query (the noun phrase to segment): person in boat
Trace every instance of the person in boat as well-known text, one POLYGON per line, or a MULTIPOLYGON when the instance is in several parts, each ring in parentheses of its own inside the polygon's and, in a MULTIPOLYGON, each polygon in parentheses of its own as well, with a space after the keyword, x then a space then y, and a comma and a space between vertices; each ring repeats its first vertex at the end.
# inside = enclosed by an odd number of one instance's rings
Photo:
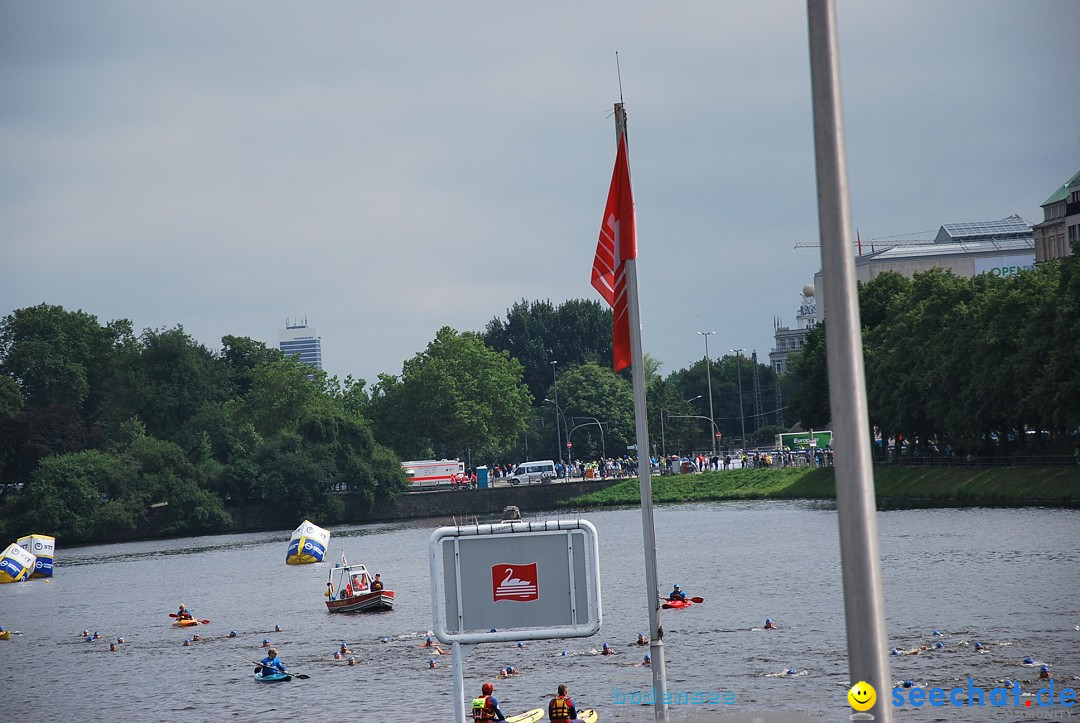
POLYGON ((613 655, 615 652, 611 646, 606 642, 602 646, 601 655, 613 655))
POLYGON ((646 645, 650 644, 648 640, 645 636, 643 632, 639 632, 637 637, 636 644, 640 646, 646 645))
POLYGON ((472 700, 472 720, 477 721, 506 720, 505 716, 499 707, 498 701, 493 696, 494 687, 492 683, 486 681, 482 686, 480 696, 472 700))
POLYGON ((189 612, 184 604, 180 603, 178 611, 176 617, 180 620, 189 620, 193 619, 193 615, 189 612))
POLYGON ((372 582, 370 588, 372 592, 378 592, 384 590, 384 585, 381 579, 380 574, 376 573, 372 582))
POLYGON ((766 618, 764 624, 763 629, 768 630, 772 630, 777 628, 771 619, 772 618, 766 618))
POLYGON ((667 599, 671 602, 680 601, 686 601, 686 594, 681 590, 680 585, 676 583, 673 588, 667 599))
POLYGON ((287 672, 285 666, 278 657, 278 651, 272 647, 267 652, 267 656, 260 661, 259 667, 256 671, 262 676, 278 674, 283 674, 287 672))
POLYGON ((559 684, 556 697, 549 702, 548 709, 549 721, 571 721, 577 718, 578 714, 575 704, 572 698, 568 694, 566 684, 559 684))

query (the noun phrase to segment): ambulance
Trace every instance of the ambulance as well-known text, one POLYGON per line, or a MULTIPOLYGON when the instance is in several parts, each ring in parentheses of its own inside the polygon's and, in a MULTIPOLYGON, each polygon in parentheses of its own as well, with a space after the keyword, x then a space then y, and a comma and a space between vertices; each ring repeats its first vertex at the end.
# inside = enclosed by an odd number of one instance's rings
POLYGON ((410 481, 410 491, 419 491, 437 489, 448 489, 467 484, 468 480, 463 462, 455 459, 445 460, 430 460, 408 461, 400 463, 410 481))

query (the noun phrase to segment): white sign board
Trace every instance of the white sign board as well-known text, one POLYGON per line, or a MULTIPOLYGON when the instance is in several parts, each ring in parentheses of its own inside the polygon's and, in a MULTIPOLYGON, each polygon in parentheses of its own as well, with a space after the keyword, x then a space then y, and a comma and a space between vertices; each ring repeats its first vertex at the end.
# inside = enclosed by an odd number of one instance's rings
POLYGON ((974 262, 974 274, 989 273, 995 276, 1003 277, 1016 275, 1021 270, 1033 270, 1035 262, 1034 252, 1030 254, 1002 257, 975 257, 974 262))
POLYGON ((433 533, 429 544, 433 599, 433 631, 442 642, 472 643, 553 638, 586 637, 599 632, 602 617, 599 578, 599 553, 595 527, 585 520, 553 520, 545 521, 519 521, 463 527, 441 527, 433 533))

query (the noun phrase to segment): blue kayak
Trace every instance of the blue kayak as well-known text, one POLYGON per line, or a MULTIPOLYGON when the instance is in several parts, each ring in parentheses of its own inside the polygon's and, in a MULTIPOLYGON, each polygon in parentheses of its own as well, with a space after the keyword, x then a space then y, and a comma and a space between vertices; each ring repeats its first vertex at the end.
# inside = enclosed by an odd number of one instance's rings
POLYGON ((286 682, 292 680, 292 675, 289 673, 272 673, 267 675, 263 675, 260 673, 255 673, 253 676, 256 682, 272 683, 275 682, 286 682))

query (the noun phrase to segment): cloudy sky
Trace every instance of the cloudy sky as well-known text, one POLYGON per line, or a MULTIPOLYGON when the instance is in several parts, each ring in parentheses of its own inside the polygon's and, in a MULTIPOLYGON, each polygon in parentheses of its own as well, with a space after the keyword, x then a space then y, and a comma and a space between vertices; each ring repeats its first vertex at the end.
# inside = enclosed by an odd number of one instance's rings
MULTIPOLYGON (((793 326, 800 291, 820 266, 819 248, 794 248, 817 238, 805 3, 788 0, 653 2, 205 2, 1 1, 0 10, 0 315, 42 302, 88 311, 103 321, 130 318, 137 329, 182 327, 212 350, 227 333, 274 343, 287 318, 305 317, 322 335, 326 370, 373 380, 423 349, 441 326, 476 331, 521 299, 600 299, 589 284, 590 268, 615 153, 612 105, 620 98, 615 53, 620 56, 639 229, 639 274, 645 351, 663 362, 664 374, 689 366, 705 354, 699 331, 712 330, 711 357, 741 346, 768 359, 774 316, 793 326)), ((1079 4, 1073 0, 840 2, 838 12, 853 222, 864 238, 930 238, 942 223, 998 219, 1018 212, 1032 224, 1041 220, 1039 204, 1080 167, 1079 4)))

